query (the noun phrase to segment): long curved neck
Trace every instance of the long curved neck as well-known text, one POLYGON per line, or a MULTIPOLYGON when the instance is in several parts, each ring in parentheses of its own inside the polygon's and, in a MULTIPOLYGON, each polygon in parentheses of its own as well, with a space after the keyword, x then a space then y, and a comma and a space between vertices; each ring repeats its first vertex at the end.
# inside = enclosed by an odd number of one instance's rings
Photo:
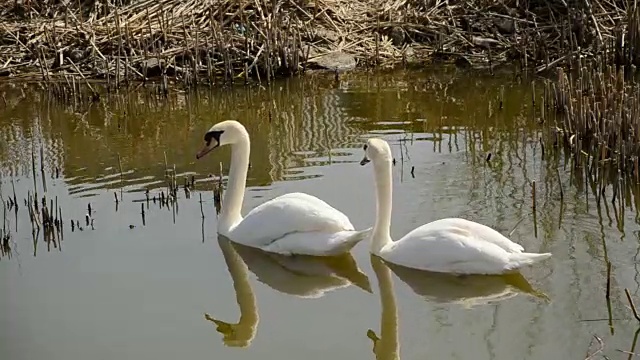
POLYGON ((392 165, 390 160, 374 163, 375 182, 376 192, 376 219, 373 231, 373 236, 371 244, 371 252, 376 255, 380 255, 381 250, 392 241, 390 234, 390 227, 392 208, 392 165))
POLYGON ((222 208, 219 220, 219 232, 226 234, 242 220, 241 212, 244 196, 249 163, 250 147, 250 141, 247 134, 242 139, 231 146, 231 161, 228 182, 228 186, 223 199, 222 208))

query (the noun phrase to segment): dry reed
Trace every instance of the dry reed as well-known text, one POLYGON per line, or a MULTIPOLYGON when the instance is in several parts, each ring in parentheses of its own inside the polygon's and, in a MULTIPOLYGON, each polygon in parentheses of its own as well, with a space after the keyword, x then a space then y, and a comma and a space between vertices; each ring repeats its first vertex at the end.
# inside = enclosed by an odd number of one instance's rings
MULTIPOLYGON (((600 54, 607 44, 617 42, 619 57, 628 57, 635 63, 639 61, 638 11, 634 2, 582 1, 505 1, 500 3, 483 1, 451 2, 436 0, 381 0, 373 3, 365 0, 321 0, 311 1, 289 0, 130 0, 83 0, 66 4, 55 2, 6 2, 0 6, 0 76, 9 76, 13 79, 33 79, 91 85, 89 79, 103 79, 116 88, 133 80, 159 79, 165 91, 170 84, 228 84, 237 81, 247 83, 250 78, 269 82, 276 77, 294 74, 303 71, 327 54, 346 54, 354 60, 347 65, 391 66, 430 59, 451 61, 462 66, 477 62, 492 66, 501 62, 518 60, 524 68, 534 68, 539 72, 564 64, 573 56, 600 54)), ((337 68, 341 66, 325 61, 322 67, 337 68)))

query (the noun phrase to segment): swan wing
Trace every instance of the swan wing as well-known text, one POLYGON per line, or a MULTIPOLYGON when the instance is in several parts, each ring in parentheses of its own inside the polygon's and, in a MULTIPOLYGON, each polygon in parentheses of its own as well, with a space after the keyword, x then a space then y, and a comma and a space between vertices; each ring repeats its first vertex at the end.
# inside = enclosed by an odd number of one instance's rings
POLYGON ((265 247, 288 235, 299 233, 321 232, 330 234, 345 231, 353 231, 354 228, 347 216, 322 200, 310 195, 302 193, 289 193, 270 200, 252 209, 231 232, 232 237, 241 243, 252 246, 265 247))
POLYGON ((486 241, 474 233, 461 226, 455 226, 450 222, 433 222, 414 229, 399 240, 390 244, 382 250, 381 256, 386 260, 401 265, 428 271, 464 274, 491 274, 502 273, 510 262, 509 254, 505 249, 490 241, 486 241))
POLYGON ((480 241, 492 243, 498 246, 508 252, 515 253, 520 253, 524 251, 524 249, 521 245, 514 242, 497 231, 488 226, 461 218, 447 218, 438 220, 426 225, 428 225, 433 228, 441 228, 443 229, 452 228, 464 230, 473 234, 473 237, 480 241))

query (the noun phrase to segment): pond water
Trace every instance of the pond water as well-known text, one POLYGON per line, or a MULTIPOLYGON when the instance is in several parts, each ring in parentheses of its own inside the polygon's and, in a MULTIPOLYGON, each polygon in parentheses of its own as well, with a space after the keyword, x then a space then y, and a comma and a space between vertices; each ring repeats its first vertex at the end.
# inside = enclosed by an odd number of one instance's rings
POLYGON ((508 74, 480 75, 453 69, 434 70, 345 75, 336 83, 332 76, 282 81, 267 89, 205 91, 194 94, 173 93, 162 100, 142 90, 92 104, 60 104, 36 89, 4 86, 0 107, 0 158, 1 192, 4 203, 16 193, 19 209, 5 211, 3 232, 12 236, 0 259, 0 348, 5 359, 207 359, 374 359, 582 359, 602 349, 595 357, 627 358, 637 327, 623 290, 640 299, 637 260, 640 251, 636 211, 616 212, 612 204, 597 206, 593 197, 563 164, 561 155, 542 157, 538 124, 532 104, 532 89, 508 74), (364 139, 374 136, 389 140, 395 155, 392 236, 397 239, 419 225, 444 217, 462 217, 491 226, 533 252, 553 252, 552 258, 522 271, 521 276, 456 278, 390 268, 369 256, 367 241, 357 245, 350 256, 321 260, 272 256, 217 239, 213 189, 222 164, 222 174, 228 173, 229 148, 222 148, 199 161, 194 160, 204 134, 216 122, 234 118, 246 125, 253 143, 244 212, 278 195, 299 190, 315 195, 347 214, 357 229, 373 225, 375 208, 372 168, 359 166, 364 139), (42 231, 34 236, 25 200, 35 190, 62 210, 64 239, 45 242, 42 231), (178 202, 163 207, 154 199, 167 192, 165 174, 175 168, 178 202), (611 262, 611 330, 605 293, 607 274, 605 255, 611 262), (187 197, 182 181, 196 181, 187 197), (537 206, 534 219, 532 189, 535 181, 537 206), (84 222, 90 205, 93 224, 84 222))

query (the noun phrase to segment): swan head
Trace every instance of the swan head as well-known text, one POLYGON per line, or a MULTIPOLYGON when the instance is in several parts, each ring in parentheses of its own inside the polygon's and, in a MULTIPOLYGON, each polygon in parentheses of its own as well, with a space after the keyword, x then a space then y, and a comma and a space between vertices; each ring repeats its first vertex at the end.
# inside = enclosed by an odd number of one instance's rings
POLYGON ((385 140, 378 138, 370 138, 363 147, 364 153, 364 158, 360 161, 360 165, 364 166, 370 162, 373 162, 375 166, 377 163, 390 162, 392 161, 392 155, 391 150, 389 144, 385 140))
POLYGON ((196 155, 196 159, 200 159, 218 147, 225 145, 232 145, 242 141, 246 141, 248 138, 248 134, 246 129, 240 122, 233 120, 227 120, 218 123, 211 127, 204 135, 204 146, 196 155))

